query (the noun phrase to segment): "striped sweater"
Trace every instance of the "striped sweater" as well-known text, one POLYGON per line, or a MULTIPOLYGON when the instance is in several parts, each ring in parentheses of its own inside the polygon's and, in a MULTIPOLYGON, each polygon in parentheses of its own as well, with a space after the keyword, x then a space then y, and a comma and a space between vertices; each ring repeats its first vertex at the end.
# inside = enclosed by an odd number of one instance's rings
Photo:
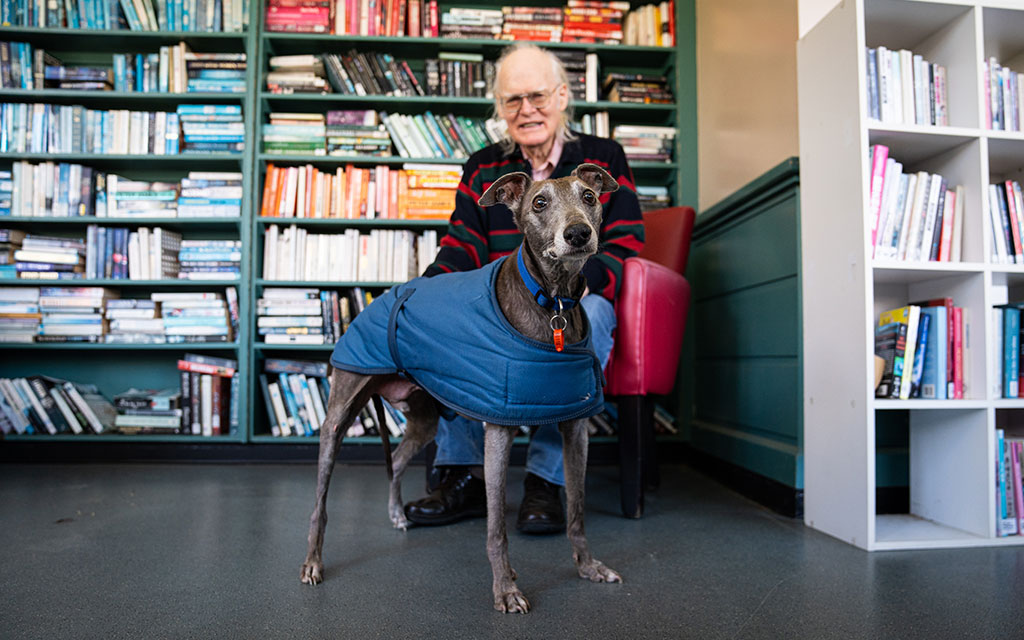
MULTIPOLYGON (((473 270, 511 253, 522 243, 523 234, 516 228, 511 211, 502 204, 484 208, 477 205, 477 200, 496 179, 504 174, 519 171, 531 174, 532 168, 517 146, 510 155, 504 155, 498 145, 491 145, 475 153, 467 160, 456 198, 456 205, 435 261, 425 270, 424 275, 431 276, 447 272, 473 270)), ((565 143, 560 160, 550 178, 566 177, 581 163, 592 163, 605 168, 617 181, 621 187, 615 192, 601 196, 604 212, 600 236, 599 253, 589 259, 582 271, 590 290, 614 302, 618 293, 625 259, 636 255, 644 244, 644 229, 633 177, 621 146, 613 140, 577 133, 579 139, 565 143)))

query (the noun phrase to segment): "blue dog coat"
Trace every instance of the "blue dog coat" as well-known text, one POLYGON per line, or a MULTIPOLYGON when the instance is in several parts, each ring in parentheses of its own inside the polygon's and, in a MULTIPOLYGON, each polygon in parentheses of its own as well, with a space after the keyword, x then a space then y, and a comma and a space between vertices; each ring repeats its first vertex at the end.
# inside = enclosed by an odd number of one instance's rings
POLYGON ((455 413, 493 424, 510 426, 547 424, 599 414, 603 407, 603 379, 600 363, 592 348, 589 321, 585 320, 584 339, 557 352, 553 345, 525 337, 508 322, 498 305, 495 282, 502 259, 473 271, 442 274, 430 278, 420 277, 392 288, 359 313, 337 343, 330 360, 333 367, 362 374, 402 374, 455 413))

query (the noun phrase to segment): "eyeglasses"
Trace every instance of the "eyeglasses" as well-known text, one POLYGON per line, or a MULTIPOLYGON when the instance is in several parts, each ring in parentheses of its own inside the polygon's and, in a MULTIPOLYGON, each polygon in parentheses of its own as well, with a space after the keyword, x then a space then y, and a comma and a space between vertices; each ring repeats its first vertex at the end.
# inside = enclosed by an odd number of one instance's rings
POLYGON ((539 110, 546 108, 550 103, 555 90, 549 91, 537 91, 526 93, 507 96, 503 99, 502 103, 504 111, 509 115, 513 115, 518 114, 523 104, 524 99, 528 100, 533 107, 539 110))

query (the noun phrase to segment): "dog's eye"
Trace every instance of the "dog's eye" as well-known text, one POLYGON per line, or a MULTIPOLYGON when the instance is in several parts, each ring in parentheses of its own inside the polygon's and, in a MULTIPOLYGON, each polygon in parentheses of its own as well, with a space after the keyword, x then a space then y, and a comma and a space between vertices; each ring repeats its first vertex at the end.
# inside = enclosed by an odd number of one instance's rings
POLYGON ((588 205, 594 205, 596 202, 596 198, 595 193, 589 190, 583 191, 582 197, 583 201, 588 205))
POLYGON ((541 210, 545 208, 548 203, 545 197, 541 196, 536 196, 533 201, 533 206, 535 210, 541 210))

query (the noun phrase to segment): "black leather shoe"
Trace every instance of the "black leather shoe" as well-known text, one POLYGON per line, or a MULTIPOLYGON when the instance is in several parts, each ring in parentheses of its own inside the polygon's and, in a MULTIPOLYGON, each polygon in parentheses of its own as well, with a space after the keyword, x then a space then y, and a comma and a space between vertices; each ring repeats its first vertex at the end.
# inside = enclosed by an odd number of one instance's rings
POLYGON ((404 505, 405 516, 415 524, 428 526, 450 524, 464 519, 486 516, 486 493, 484 481, 472 475, 468 466, 452 466, 443 468, 440 486, 424 498, 404 505))
POLYGON ((565 516, 560 494, 561 487, 545 480, 529 472, 524 480, 524 496, 520 506, 516 526, 520 532, 531 534, 543 534, 564 532, 565 528, 565 516))

